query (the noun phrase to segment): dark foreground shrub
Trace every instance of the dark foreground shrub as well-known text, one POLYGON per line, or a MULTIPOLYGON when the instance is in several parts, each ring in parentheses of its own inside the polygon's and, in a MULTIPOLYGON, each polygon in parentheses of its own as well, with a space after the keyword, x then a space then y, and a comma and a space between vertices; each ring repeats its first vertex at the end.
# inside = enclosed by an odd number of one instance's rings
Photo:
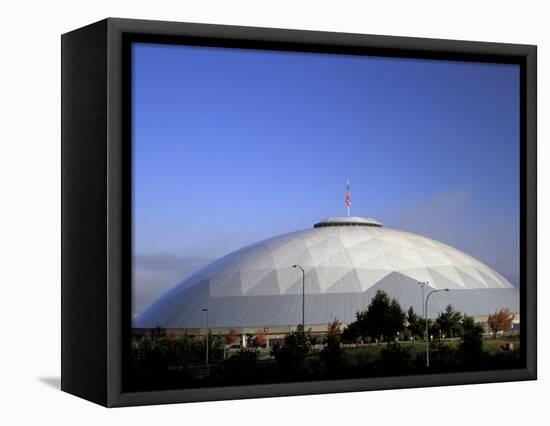
POLYGON ((404 372, 410 368, 412 363, 412 360, 410 347, 394 342, 391 343, 387 344, 380 354, 380 365, 385 372, 391 374, 404 372))
POLYGON ((324 370, 329 373, 333 373, 338 372, 342 364, 342 353, 338 336, 332 336, 330 335, 325 338, 325 346, 321 352, 321 360, 324 370))
POLYGON ((235 354, 225 360, 224 367, 225 378, 228 379, 242 381, 248 381, 256 375, 258 368, 258 359, 259 353, 257 349, 242 348, 235 354))
MULTIPOLYGON (((430 345, 430 364, 431 368, 441 370, 454 370, 461 367, 462 358, 460 352, 455 348, 440 342, 437 342, 430 345)), ((423 358, 425 364, 425 355, 424 353, 423 358)))
POLYGON ((480 364, 480 362, 483 356, 483 327, 474 321, 473 317, 465 316, 462 323, 463 333, 459 347, 459 351, 462 358, 462 362, 465 366, 474 367, 480 364))
POLYGON ((307 355, 311 350, 310 335, 308 332, 304 333, 300 327, 297 330, 286 335, 282 345, 276 343, 271 352, 280 368, 283 373, 295 373, 299 371, 303 371, 305 359, 307 355))

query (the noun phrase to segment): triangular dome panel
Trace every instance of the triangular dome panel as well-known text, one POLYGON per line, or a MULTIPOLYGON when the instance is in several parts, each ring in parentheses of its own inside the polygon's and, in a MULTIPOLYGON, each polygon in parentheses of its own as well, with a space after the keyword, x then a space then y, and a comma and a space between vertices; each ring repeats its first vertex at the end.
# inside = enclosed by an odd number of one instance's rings
POLYGON ((325 291, 328 293, 354 293, 361 292, 361 285, 360 280, 355 270, 352 270, 339 279, 331 286, 325 291))
MULTIPOLYGON (((250 296, 251 295, 280 295, 281 293, 278 281, 278 277, 275 270, 271 270, 261 276, 255 277, 253 281, 251 280, 251 285, 248 289, 244 291, 244 295, 250 296)), ((243 282, 247 277, 243 273, 243 282)))

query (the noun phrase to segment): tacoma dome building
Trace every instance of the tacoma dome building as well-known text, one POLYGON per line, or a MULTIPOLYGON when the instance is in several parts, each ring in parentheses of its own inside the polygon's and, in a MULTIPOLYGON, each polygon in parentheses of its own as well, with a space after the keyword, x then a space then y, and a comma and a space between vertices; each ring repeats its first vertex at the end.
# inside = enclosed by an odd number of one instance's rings
POLYGON ((192 334, 206 331, 205 316, 207 312, 211 334, 224 334, 233 328, 238 334, 257 333, 261 329, 271 338, 279 338, 302 323, 302 271, 292 266, 298 264, 305 270, 305 325, 314 332, 326 332, 327 324, 337 319, 345 325, 353 321, 357 312, 366 309, 377 290, 382 290, 398 301, 404 311, 411 307, 422 316, 422 291, 417 282, 428 282, 425 294, 434 289, 447 289, 451 291, 434 293, 429 300, 428 317, 435 318, 449 303, 458 311, 473 316, 479 321, 486 321, 488 315, 501 308, 509 308, 515 315, 515 322, 519 320, 519 291, 497 272, 474 258, 446 244, 421 236, 399 230, 386 228, 378 221, 364 217, 333 217, 318 223, 312 228, 282 235, 258 242, 231 253, 209 264, 163 295, 134 320, 135 329, 153 328, 157 325, 170 329, 186 330, 192 334))

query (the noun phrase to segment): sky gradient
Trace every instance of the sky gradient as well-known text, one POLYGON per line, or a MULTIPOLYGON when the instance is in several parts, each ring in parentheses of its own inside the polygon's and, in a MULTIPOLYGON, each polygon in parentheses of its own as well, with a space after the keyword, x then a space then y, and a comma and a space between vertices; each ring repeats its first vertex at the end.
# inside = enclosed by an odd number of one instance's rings
POLYGON ((329 216, 345 215, 345 183, 351 179, 352 215, 374 217, 387 227, 398 228, 437 239, 467 252, 497 270, 517 287, 519 283, 519 66, 511 65, 283 52, 144 44, 133 45, 133 107, 135 304, 139 312, 153 295, 178 283, 185 275, 210 260, 259 240, 310 226, 329 216))

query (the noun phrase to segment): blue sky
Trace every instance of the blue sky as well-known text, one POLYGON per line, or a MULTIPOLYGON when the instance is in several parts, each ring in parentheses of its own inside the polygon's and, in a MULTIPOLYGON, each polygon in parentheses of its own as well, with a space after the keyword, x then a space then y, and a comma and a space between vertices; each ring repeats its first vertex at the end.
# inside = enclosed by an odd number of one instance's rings
POLYGON ((387 226, 420 233, 446 242, 485 261, 517 285, 519 254, 519 67, 511 65, 284 52, 146 44, 133 45, 134 254, 212 259, 257 240, 308 227, 329 216, 345 215, 344 191, 347 178, 351 179, 352 214, 375 217, 387 226))

